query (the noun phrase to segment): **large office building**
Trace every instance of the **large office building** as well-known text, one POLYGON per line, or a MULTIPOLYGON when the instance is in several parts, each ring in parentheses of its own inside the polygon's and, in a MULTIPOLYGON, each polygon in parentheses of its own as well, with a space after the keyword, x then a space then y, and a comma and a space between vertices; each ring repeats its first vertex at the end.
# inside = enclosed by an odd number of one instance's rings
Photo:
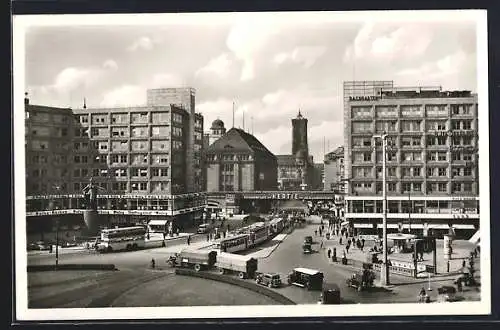
POLYGON ((344 185, 345 181, 344 162, 344 147, 337 147, 334 151, 327 153, 324 157, 324 174, 323 191, 333 191, 341 193, 345 193, 344 185))
POLYGON ((81 217, 81 211, 85 206, 81 190, 88 184, 91 177, 100 188, 98 203, 99 213, 106 217, 108 224, 139 221, 159 218, 176 220, 181 228, 201 218, 205 201, 203 192, 203 172, 201 168, 201 154, 203 150, 203 116, 194 112, 194 89, 180 89, 148 90, 148 105, 133 107, 62 109, 37 106, 25 101, 26 120, 27 184, 27 215, 32 217, 51 215, 52 208, 61 209, 60 213, 81 217))
POLYGON ((292 153, 287 155, 277 155, 278 165, 278 185, 280 190, 294 191, 303 190, 311 190, 313 187, 313 175, 314 169, 313 158, 309 155, 307 130, 308 121, 301 113, 299 109, 297 117, 292 119, 292 153))
POLYGON ((388 226, 389 230, 402 229, 427 233, 431 229, 436 232, 449 230, 450 226, 461 232, 473 232, 479 225, 478 148, 478 96, 468 91, 444 91, 439 87, 395 87, 392 82, 344 82, 345 177, 349 179, 347 183, 347 207, 346 218, 355 228, 365 232, 380 230, 382 226, 382 141, 374 135, 387 134, 387 149, 386 162, 388 226))

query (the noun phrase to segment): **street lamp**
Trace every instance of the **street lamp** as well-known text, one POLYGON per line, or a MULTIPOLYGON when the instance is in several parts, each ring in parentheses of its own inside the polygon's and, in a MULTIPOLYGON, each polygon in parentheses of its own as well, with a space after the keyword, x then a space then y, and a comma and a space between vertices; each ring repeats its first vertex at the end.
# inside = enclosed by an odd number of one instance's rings
MULTIPOLYGON (((56 217, 55 219, 56 227, 56 240, 55 263, 55 268, 57 271, 58 266, 59 256, 58 257, 59 238, 59 218, 56 217)), ((56 209, 55 206, 55 198, 51 200, 52 205, 51 208, 53 212, 56 209)), ((59 192, 60 190, 60 186, 56 186, 58 185, 52 187, 57 191, 55 192, 59 192)))
POLYGON ((409 227, 409 234, 411 234, 411 213, 412 209, 411 196, 411 189, 409 189, 408 192, 408 200, 409 204, 408 205, 409 227))
POLYGON ((382 167, 383 176, 382 174, 383 185, 382 189, 383 199, 383 239, 383 261, 381 269, 381 284, 384 286, 390 285, 389 284, 388 253, 387 252, 387 210, 386 173, 386 159, 387 137, 388 136, 385 132, 382 134, 373 136, 374 140, 378 138, 382 140, 382 156, 383 160, 382 167))

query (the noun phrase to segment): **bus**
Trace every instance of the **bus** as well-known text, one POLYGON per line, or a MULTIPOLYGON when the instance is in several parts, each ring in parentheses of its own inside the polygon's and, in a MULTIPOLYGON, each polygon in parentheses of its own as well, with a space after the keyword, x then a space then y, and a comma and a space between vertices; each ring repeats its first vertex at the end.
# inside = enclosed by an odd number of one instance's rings
POLYGON ((247 234, 239 234, 241 235, 237 235, 223 239, 218 243, 217 244, 216 249, 220 250, 222 252, 234 252, 243 251, 247 249, 248 249, 249 243, 249 235, 247 234))
POLYGON ((98 245, 98 250, 106 252, 125 250, 129 251, 134 250, 145 247, 145 241, 146 229, 142 226, 136 226, 132 227, 128 227, 111 229, 105 229, 101 230, 100 242, 98 245))

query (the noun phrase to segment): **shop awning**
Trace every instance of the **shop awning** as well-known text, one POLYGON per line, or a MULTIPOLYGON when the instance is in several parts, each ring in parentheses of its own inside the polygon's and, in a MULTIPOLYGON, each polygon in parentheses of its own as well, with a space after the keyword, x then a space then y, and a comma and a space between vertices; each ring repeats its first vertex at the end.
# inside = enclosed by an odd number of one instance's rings
POLYGON ((170 221, 168 220, 150 220, 148 223, 148 225, 165 225, 170 221))

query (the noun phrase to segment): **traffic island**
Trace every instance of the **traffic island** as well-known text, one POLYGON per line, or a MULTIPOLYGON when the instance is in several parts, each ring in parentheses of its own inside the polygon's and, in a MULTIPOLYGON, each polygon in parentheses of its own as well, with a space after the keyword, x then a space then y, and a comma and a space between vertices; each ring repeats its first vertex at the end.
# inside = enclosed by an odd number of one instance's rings
POLYGON ((285 305, 295 305, 296 303, 280 294, 274 291, 262 286, 247 281, 241 280, 237 278, 213 273, 209 272, 197 272, 193 270, 177 268, 175 271, 175 275, 189 276, 202 278, 215 281, 223 282, 229 284, 238 286, 266 296, 279 303, 285 305))

